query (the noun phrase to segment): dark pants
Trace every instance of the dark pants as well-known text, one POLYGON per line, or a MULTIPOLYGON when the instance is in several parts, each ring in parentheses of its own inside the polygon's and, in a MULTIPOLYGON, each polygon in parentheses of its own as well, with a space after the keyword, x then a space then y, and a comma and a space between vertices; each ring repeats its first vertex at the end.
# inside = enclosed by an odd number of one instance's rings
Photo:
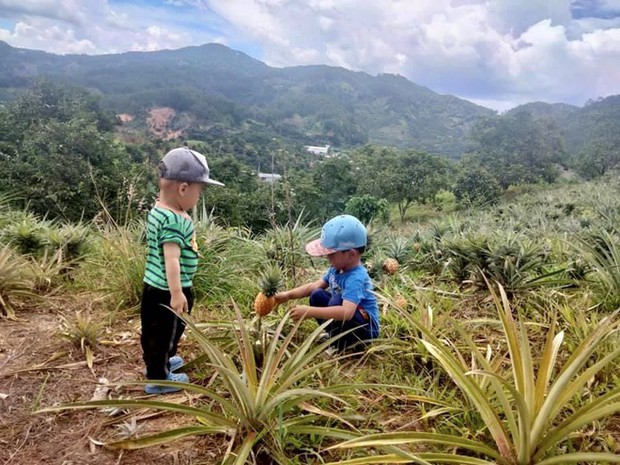
MULTIPOLYGON (((178 342, 185 329, 185 323, 170 309, 171 295, 169 291, 161 290, 146 284, 144 286, 141 304, 141 343, 146 370, 146 378, 151 379, 167 379, 169 366, 168 362, 170 357, 176 355, 178 342)), ((187 299, 188 305, 188 312, 192 310, 194 299, 192 288, 183 288, 183 292, 187 299)))
MULTIPOLYGON (((349 349, 361 349, 372 337, 370 329, 370 320, 368 316, 365 319, 361 311, 357 308, 351 320, 339 321, 333 321, 327 325, 326 330, 331 338, 353 328, 353 330, 335 341, 332 346, 341 351, 349 349)), ((316 289, 311 294, 309 298, 309 306, 324 307, 342 305, 343 300, 341 295, 334 295, 323 289, 316 289)), ((327 320, 317 319, 318 324, 322 324, 327 320)))

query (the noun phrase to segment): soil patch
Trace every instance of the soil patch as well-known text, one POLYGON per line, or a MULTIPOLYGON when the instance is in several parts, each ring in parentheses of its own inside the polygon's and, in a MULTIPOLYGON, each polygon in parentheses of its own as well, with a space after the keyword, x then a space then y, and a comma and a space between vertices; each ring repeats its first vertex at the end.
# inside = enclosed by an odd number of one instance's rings
POLYGON ((184 134, 182 129, 172 129, 172 123, 177 114, 173 108, 167 107, 157 107, 149 110, 149 115, 147 118, 147 124, 150 132, 163 139, 168 140, 181 137, 184 134))
POLYGON ((116 115, 120 120, 123 123, 131 122, 134 119, 133 115, 124 113, 116 115))
MULTIPOLYGON (((96 352, 92 371, 88 368, 82 351, 57 335, 61 326, 62 315, 73 315, 78 303, 46 301, 47 309, 22 310, 18 312, 19 321, 0 320, 0 463, 7 465, 57 464, 126 465, 153 463, 166 464, 218 464, 226 448, 226 438, 208 437, 178 441, 170 445, 132 451, 107 450, 98 443, 122 438, 122 432, 130 428, 135 416, 140 435, 164 430, 192 420, 184 417, 133 410, 128 414, 90 410, 43 414, 34 414, 38 409, 61 403, 90 400, 99 384, 99 378, 105 378, 111 383, 123 380, 141 379, 143 370, 138 333, 139 321, 135 318, 113 323, 96 352)), ((113 397, 142 398, 144 394, 140 387, 111 388, 113 397)), ((189 396, 185 393, 165 396, 166 401, 193 402, 189 396)))

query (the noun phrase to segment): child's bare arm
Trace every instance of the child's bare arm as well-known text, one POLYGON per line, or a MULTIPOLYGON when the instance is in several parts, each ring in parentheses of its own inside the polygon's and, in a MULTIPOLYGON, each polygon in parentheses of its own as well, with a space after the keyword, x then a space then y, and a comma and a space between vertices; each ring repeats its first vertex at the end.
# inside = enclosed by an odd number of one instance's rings
POLYGON ((344 299, 342 305, 326 307, 317 307, 306 305, 301 305, 297 306, 290 311, 291 317, 295 320, 311 318, 317 318, 326 320, 331 319, 338 321, 347 321, 351 319, 355 313, 357 306, 355 303, 345 300, 344 299))
POLYGON ((165 242, 163 246, 165 265, 166 276, 168 285, 171 295, 171 299, 170 306, 175 312, 180 313, 188 310, 188 305, 187 300, 182 290, 180 274, 180 258, 181 250, 178 244, 171 242, 165 242))
POLYGON ((286 291, 280 292, 275 295, 276 303, 279 304, 286 302, 293 299, 297 299, 307 297, 316 289, 322 288, 323 289, 327 288, 327 283, 323 279, 319 279, 319 280, 302 285, 290 290, 286 291))

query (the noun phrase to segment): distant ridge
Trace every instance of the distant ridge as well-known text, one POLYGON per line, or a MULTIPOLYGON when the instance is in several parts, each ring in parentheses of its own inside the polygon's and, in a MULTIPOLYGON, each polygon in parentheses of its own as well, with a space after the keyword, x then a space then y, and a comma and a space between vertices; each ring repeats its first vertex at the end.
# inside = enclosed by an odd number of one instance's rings
POLYGON ((134 124, 145 124, 148 108, 170 106, 190 124, 185 130, 188 136, 200 137, 214 128, 230 133, 247 130, 248 126, 257 125, 275 135, 304 144, 327 144, 344 147, 370 143, 417 148, 454 157, 460 156, 465 148, 467 132, 476 119, 495 115, 494 111, 453 96, 438 94, 427 88, 415 84, 400 76, 383 74, 376 76, 325 65, 273 68, 243 53, 219 44, 209 44, 178 49, 149 52, 130 52, 97 56, 77 55, 61 55, 16 48, 0 42, 0 100, 10 99, 41 76, 87 88, 101 95, 104 105, 117 113, 135 115, 134 124))
POLYGON ((228 136, 250 140, 270 140, 275 137, 302 145, 330 145, 334 147, 351 147, 368 143, 420 149, 457 158, 467 150, 469 129, 480 118, 509 117, 519 112, 528 112, 538 119, 545 119, 559 127, 563 133, 567 151, 576 154, 596 131, 596 127, 609 119, 615 121, 620 103, 620 95, 592 102, 581 108, 565 104, 527 103, 498 116, 494 111, 450 95, 442 95, 397 75, 381 74, 375 76, 338 67, 319 65, 274 68, 244 53, 219 44, 208 44, 171 50, 100 55, 59 55, 13 47, 0 40, 0 102, 9 100, 43 77, 86 88, 101 96, 103 105, 117 114, 132 115, 128 128, 147 128, 152 108, 174 109, 174 117, 169 121, 170 133, 203 140, 211 140, 228 136))

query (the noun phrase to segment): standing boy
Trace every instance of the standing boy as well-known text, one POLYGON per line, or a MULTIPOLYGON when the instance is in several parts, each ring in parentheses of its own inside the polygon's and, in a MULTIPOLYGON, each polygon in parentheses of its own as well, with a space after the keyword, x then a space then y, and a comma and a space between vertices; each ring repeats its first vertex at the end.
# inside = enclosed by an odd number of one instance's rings
POLYGON ((294 320, 313 318, 320 324, 329 319, 333 320, 326 328, 330 338, 347 331, 352 330, 335 341, 332 345, 339 350, 344 350, 378 337, 379 333, 379 314, 376 298, 373 292, 373 285, 366 269, 360 261, 367 244, 367 230, 358 219, 350 215, 340 215, 325 223, 322 229, 321 238, 306 244, 306 252, 313 256, 326 256, 331 266, 321 279, 275 295, 277 304, 290 300, 309 296, 309 305, 298 305, 291 310, 291 315, 294 320))
MULTIPOLYGON (((148 247, 141 308, 141 322, 142 330, 141 341, 147 380, 163 380, 181 382, 189 382, 188 376, 183 373, 174 373, 184 362, 176 353, 178 342, 185 328, 185 323, 176 315, 185 312, 190 313, 193 303, 192 280, 197 268, 198 253, 193 222, 187 211, 196 205, 205 184, 224 185, 209 177, 209 169, 205 157, 197 152, 184 147, 171 150, 164 157, 159 166, 159 198, 148 216, 146 238, 148 247)), ((178 391, 179 388, 146 384, 145 391, 149 394, 160 394, 178 391)))

